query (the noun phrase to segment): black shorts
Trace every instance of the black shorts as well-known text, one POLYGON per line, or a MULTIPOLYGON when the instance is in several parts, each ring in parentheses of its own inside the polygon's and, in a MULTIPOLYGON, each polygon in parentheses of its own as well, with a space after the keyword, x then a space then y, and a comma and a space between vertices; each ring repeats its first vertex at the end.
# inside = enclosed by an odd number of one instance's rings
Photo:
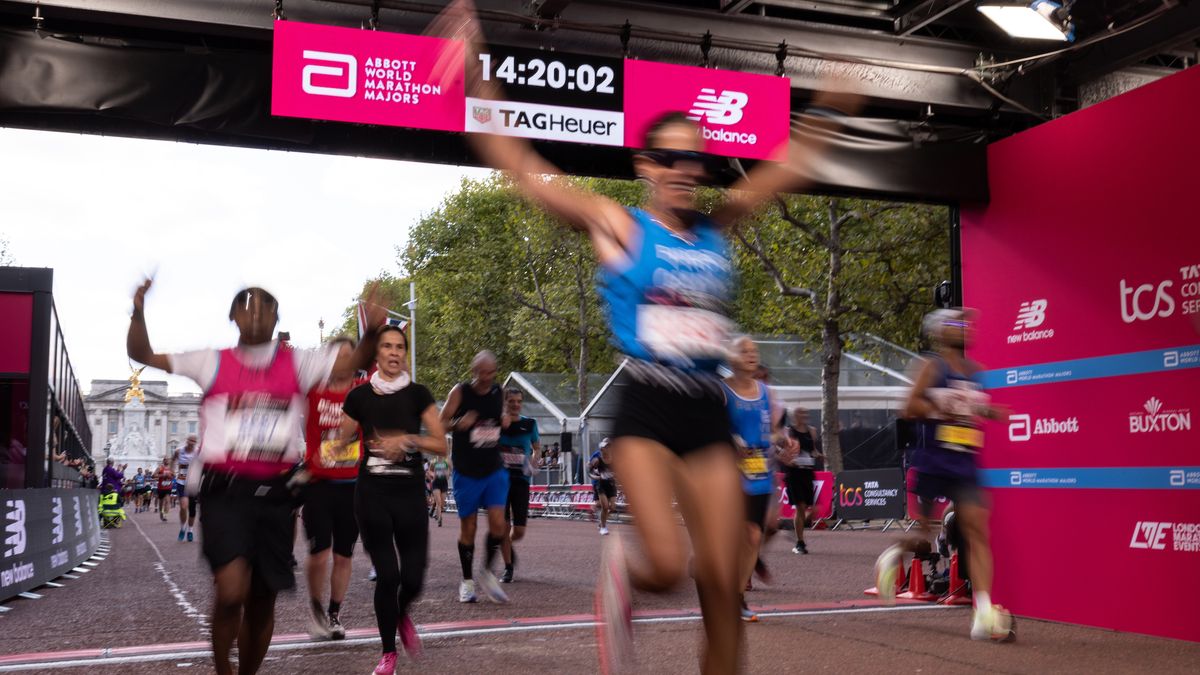
MULTIPOLYGON (((678 386, 672 386, 669 381, 659 381, 652 377, 635 377, 629 374, 627 368, 618 379, 616 411, 612 434, 614 438, 626 436, 645 438, 658 442, 680 457, 719 443, 732 447, 730 423, 722 391, 715 376, 704 374, 681 374, 678 386)), ((650 372, 662 367, 649 366, 650 372)))
POLYGON ((814 492, 813 488, 814 474, 813 469, 807 468, 787 467, 785 471, 785 483, 788 494, 789 504, 795 504, 802 503, 808 505, 814 505, 814 492))
POLYGON ((772 494, 764 494, 760 495, 745 495, 746 513, 746 522, 756 525, 761 529, 765 526, 765 523, 770 506, 770 502, 773 496, 772 494))
POLYGON ((593 490, 595 499, 598 503, 600 495, 603 495, 611 501, 615 498, 617 490, 616 489, 615 481, 611 480, 598 480, 593 482, 593 490))
POLYGON ((229 491, 217 492, 202 492, 204 507, 201 512, 200 524, 203 554, 214 572, 238 558, 244 558, 249 564, 253 574, 258 575, 270 590, 278 592, 294 587, 295 581, 292 566, 292 551, 295 523, 292 499, 273 496, 256 497, 251 494, 229 491))
POLYGON ((983 505, 982 493, 974 476, 969 477, 955 477, 918 472, 916 476, 916 483, 913 492, 919 497, 922 514, 927 518, 932 512, 933 503, 940 497, 944 497, 957 504, 972 504, 983 505))
POLYGON ((526 526, 528 518, 530 493, 530 484, 528 479, 520 472, 509 471, 509 488, 505 514, 506 520, 514 526, 521 527, 526 526))
POLYGON ((165 499, 171 495, 171 490, 165 490, 159 489, 157 491, 157 495, 160 500, 165 499))
POLYGON ((440 491, 444 493, 449 492, 448 479, 444 477, 439 478, 435 478, 432 483, 432 491, 440 491))
POLYGON ((304 503, 301 514, 310 555, 320 553, 332 547, 335 554, 344 557, 351 557, 360 533, 354 510, 355 482, 336 482, 319 480, 310 484, 305 492, 304 503))

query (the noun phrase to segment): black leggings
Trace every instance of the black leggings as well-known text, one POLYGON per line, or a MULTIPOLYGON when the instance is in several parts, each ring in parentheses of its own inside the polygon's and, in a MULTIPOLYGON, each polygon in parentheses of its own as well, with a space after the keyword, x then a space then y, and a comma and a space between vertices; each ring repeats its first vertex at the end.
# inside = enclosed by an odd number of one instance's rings
POLYGON ((423 484, 415 481, 410 485, 400 479, 387 478, 381 479, 359 478, 355 495, 355 512, 364 546, 375 568, 377 576, 374 597, 374 606, 384 653, 396 651, 396 634, 400 618, 405 615, 410 604, 422 591, 428 556, 428 516, 423 484))

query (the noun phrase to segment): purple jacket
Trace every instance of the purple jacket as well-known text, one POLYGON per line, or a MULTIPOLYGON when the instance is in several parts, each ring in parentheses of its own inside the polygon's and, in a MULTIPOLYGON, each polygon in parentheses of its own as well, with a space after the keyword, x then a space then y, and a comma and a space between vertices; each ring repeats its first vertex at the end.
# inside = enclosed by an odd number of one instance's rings
POLYGON ((124 473, 113 466, 106 466, 103 471, 103 484, 111 485, 114 491, 120 492, 124 478, 124 473))

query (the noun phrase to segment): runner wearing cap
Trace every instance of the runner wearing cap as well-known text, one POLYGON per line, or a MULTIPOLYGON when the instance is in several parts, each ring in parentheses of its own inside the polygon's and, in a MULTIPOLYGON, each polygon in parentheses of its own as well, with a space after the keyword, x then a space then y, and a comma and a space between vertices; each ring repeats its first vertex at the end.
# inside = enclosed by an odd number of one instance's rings
POLYGON ((599 535, 609 535, 607 523, 613 507, 617 492, 616 484, 611 465, 610 439, 606 437, 600 443, 598 448, 591 456, 589 463, 589 476, 592 482, 594 501, 599 513, 599 535))

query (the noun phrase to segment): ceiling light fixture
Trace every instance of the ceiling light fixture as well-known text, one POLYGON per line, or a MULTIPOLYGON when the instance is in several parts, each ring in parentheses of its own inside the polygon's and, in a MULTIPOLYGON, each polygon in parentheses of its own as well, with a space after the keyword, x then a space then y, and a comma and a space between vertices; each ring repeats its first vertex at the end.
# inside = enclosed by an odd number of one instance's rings
POLYGON ((1005 2, 988 0, 979 4, 977 10, 1011 36, 1016 38, 1050 40, 1073 42, 1075 38, 1074 24, 1071 20, 1070 11, 1073 0, 1068 0, 1063 4, 1049 0, 1042 0, 1005 2))

